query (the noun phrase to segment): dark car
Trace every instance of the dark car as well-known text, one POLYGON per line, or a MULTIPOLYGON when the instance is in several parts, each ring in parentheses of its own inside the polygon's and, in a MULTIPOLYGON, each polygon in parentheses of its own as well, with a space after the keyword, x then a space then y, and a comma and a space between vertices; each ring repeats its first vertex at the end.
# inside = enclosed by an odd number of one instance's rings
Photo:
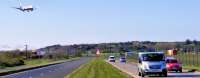
POLYGON ((126 63, 126 58, 124 57, 120 57, 120 59, 119 59, 121 63, 126 63))

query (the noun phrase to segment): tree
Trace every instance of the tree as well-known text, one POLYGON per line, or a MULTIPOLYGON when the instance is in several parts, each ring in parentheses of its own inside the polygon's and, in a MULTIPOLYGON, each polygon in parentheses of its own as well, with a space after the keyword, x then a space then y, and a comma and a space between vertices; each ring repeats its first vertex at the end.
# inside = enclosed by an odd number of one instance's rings
POLYGON ((197 40, 193 40, 193 44, 196 45, 198 45, 198 41, 197 40))
POLYGON ((186 45, 192 44, 192 41, 189 39, 188 39, 185 41, 186 45))
POLYGON ((159 42, 161 43, 157 43, 155 46, 156 49, 159 50, 167 50, 176 48, 176 45, 178 44, 174 43, 170 42, 172 43, 168 42, 164 42, 166 43, 159 42))

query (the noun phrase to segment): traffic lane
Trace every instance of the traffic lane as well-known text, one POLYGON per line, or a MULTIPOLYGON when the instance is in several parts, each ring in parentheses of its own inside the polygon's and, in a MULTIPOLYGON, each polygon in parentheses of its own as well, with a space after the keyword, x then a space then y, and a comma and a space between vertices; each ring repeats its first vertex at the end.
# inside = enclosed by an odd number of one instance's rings
MULTIPOLYGON (((133 77, 137 77, 138 78, 137 74, 138 76, 138 71, 137 64, 133 63, 121 63, 117 61, 115 63, 111 63, 111 64, 116 66, 121 70, 126 72, 131 75, 136 75, 133 77)), ((190 77, 195 78, 200 78, 200 73, 198 72, 185 72, 179 73, 173 72, 169 72, 168 75, 169 76, 164 78, 178 78, 176 77, 181 78, 189 77, 192 78, 190 77)), ((149 76, 152 77, 157 77, 155 76, 149 76)))
POLYGON ((50 66, 36 69, 31 70, 17 73, 15 74, 8 75, 3 77, 4 78, 64 78, 64 76, 65 76, 73 71, 79 67, 83 64, 87 63, 91 58, 92 57, 83 57, 78 60, 73 61, 69 62, 67 62, 60 64, 50 66))

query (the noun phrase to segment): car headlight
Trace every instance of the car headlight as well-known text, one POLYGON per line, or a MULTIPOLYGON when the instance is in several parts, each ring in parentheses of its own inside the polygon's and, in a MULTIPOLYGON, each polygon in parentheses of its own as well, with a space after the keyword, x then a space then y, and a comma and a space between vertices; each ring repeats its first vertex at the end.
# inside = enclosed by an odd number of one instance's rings
POLYGON ((167 65, 165 66, 168 68, 171 66, 167 65))
POLYGON ((143 65, 143 69, 148 69, 148 65, 143 65))

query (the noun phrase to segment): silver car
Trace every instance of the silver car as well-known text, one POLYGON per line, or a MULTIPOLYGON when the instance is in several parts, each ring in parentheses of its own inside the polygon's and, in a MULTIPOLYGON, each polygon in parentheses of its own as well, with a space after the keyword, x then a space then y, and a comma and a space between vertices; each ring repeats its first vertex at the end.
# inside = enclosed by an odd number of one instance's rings
POLYGON ((139 55, 138 71, 139 71, 138 75, 144 77, 146 75, 153 74, 157 74, 161 76, 161 75, 166 77, 167 76, 167 72, 165 58, 164 52, 140 52, 139 55))

